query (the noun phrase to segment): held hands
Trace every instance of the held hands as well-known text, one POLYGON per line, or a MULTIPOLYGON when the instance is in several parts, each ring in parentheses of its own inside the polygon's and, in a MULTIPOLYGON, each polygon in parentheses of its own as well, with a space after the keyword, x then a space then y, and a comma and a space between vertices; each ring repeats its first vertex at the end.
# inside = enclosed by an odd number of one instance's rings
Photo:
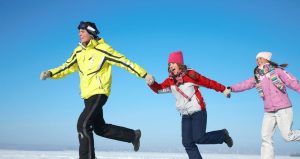
POLYGON ((228 87, 223 91, 223 94, 226 96, 224 97, 230 98, 231 96, 231 89, 232 88, 228 87))
POLYGON ((148 85, 152 85, 153 84, 155 80, 153 76, 151 74, 147 74, 145 78, 146 82, 148 85))
POLYGON ((40 75, 40 80, 45 80, 51 76, 51 73, 48 71, 42 71, 40 75))

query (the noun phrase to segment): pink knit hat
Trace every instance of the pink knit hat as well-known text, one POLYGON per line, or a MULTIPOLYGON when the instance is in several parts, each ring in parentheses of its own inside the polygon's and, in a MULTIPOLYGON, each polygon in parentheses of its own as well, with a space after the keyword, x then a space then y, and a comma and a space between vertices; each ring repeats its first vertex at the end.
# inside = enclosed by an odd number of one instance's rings
POLYGON ((184 64, 182 51, 177 51, 173 52, 169 55, 168 62, 169 63, 171 63, 184 64))

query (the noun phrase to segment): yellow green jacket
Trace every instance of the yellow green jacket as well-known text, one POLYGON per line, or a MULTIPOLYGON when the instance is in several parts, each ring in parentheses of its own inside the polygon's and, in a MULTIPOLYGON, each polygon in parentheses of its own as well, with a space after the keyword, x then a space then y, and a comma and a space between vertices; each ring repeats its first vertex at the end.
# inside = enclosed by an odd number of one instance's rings
POLYGON ((122 54, 115 50, 102 39, 98 41, 92 39, 86 47, 79 45, 74 51, 70 57, 65 63, 58 67, 50 70, 52 79, 57 79, 62 78, 76 71, 79 71, 81 96, 83 99, 87 99, 93 95, 98 94, 104 94, 109 96, 111 88, 112 78, 112 65, 116 65, 141 78, 145 78, 147 72, 143 68, 129 60, 122 54))

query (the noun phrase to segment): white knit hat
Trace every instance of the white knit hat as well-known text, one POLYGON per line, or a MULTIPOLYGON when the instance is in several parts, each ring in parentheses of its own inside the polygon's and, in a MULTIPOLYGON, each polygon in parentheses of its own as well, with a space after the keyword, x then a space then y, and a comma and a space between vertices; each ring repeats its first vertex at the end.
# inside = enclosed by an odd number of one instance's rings
POLYGON ((272 54, 271 52, 259 52, 256 57, 256 59, 260 57, 261 57, 269 61, 271 60, 272 54))

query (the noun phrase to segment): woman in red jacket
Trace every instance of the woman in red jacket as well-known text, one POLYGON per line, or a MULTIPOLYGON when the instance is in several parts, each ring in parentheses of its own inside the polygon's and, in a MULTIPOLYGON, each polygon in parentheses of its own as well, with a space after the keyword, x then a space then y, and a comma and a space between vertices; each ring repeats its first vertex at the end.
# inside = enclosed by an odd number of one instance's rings
POLYGON ((148 86, 156 93, 163 93, 172 92, 176 99, 176 109, 181 113, 182 117, 182 143, 190 159, 202 159, 201 155, 196 144, 221 144, 225 142, 229 148, 233 146, 233 142, 226 129, 209 132, 206 132, 207 118, 207 113, 205 107, 205 103, 203 98, 198 88, 201 86, 212 89, 216 90, 218 92, 222 92, 225 90, 225 86, 215 81, 209 79, 201 75, 195 71, 191 69, 187 69, 186 65, 184 65, 182 51, 178 51, 170 54, 168 61, 169 67, 168 66, 169 76, 163 83, 159 84, 156 82, 148 86))

